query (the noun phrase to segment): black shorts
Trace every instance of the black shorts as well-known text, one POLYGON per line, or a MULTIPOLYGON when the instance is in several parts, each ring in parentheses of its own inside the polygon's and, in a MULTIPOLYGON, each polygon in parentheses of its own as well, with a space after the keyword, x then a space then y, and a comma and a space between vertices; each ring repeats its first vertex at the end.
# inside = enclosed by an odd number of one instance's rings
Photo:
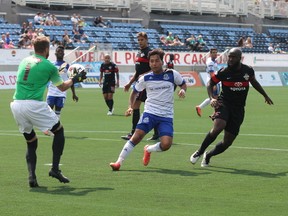
POLYGON ((225 130, 231 133, 236 136, 239 134, 241 124, 242 124, 244 119, 245 113, 245 109, 243 106, 237 107, 239 106, 233 106, 225 104, 223 104, 223 105, 216 109, 212 119, 218 119, 216 118, 222 119, 226 121, 226 125, 225 130))
POLYGON ((115 91, 115 83, 114 85, 112 84, 103 84, 102 91, 103 94, 110 93, 114 93, 115 91))
POLYGON ((143 91, 139 92, 137 97, 136 100, 140 100, 141 102, 145 102, 145 101, 147 98, 146 90, 144 89, 143 91))

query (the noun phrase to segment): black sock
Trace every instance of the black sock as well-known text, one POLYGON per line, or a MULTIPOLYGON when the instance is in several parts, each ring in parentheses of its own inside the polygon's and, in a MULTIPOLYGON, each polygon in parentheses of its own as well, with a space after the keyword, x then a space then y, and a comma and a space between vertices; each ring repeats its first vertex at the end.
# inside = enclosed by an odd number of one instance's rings
POLYGON ((108 103, 109 111, 112 111, 114 103, 113 99, 109 100, 108 103))
POLYGON ((28 143, 27 141, 27 144, 26 159, 28 171, 30 176, 34 178, 36 178, 36 174, 35 173, 36 169, 37 157, 36 152, 38 144, 38 139, 37 139, 33 141, 28 143))
POLYGON ((133 134, 135 132, 136 126, 140 118, 140 109, 135 109, 133 110, 132 123, 132 128, 131 133, 133 134))
POLYGON ((208 154, 207 154, 209 158, 216 155, 223 153, 226 149, 228 149, 229 146, 224 145, 222 141, 220 142, 211 150, 210 150, 208 154))
POLYGON ((201 146, 198 151, 200 156, 201 155, 202 155, 206 149, 210 144, 214 142, 217 137, 212 137, 210 133, 210 131, 206 136, 201 145, 201 146))
POLYGON ((105 100, 106 104, 110 111, 109 103, 109 100, 105 100))
POLYGON ((64 132, 64 128, 62 127, 61 129, 55 132, 54 133, 54 137, 52 146, 53 156, 52 165, 52 169, 56 171, 59 170, 59 165, 61 157, 61 156, 63 152, 65 141, 64 132))

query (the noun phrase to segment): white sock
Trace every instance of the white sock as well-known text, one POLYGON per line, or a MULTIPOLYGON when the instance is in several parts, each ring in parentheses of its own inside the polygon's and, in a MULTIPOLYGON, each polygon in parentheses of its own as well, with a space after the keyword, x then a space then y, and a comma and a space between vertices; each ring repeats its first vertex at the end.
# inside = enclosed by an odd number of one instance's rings
POLYGON ((118 163, 122 164, 122 163, 134 148, 136 146, 130 141, 131 140, 127 141, 125 145, 123 147, 122 151, 121 151, 117 160, 116 163, 118 163))
POLYGON ((162 152, 162 150, 160 146, 160 142, 157 142, 157 143, 153 145, 149 145, 147 149, 148 152, 162 152))
POLYGON ((198 106, 202 109, 205 107, 210 104, 210 100, 211 99, 207 98, 198 106))

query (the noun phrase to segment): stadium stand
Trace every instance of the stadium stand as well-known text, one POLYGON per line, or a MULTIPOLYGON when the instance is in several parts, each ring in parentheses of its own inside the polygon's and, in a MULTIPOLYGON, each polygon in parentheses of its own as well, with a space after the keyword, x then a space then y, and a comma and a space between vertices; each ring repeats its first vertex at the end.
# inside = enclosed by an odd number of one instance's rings
MULTIPOLYGON (((278 28, 270 29, 268 28, 266 32, 260 33, 254 31, 252 24, 226 23, 207 22, 193 21, 164 20, 156 19, 152 20, 158 23, 158 26, 154 28, 144 28, 141 23, 122 22, 124 18, 114 18, 111 28, 103 28, 93 26, 93 17, 86 16, 85 19, 86 24, 83 29, 88 38, 85 42, 79 43, 72 43, 71 49, 78 47, 82 49, 88 49, 96 43, 110 43, 115 50, 138 50, 137 40, 135 36, 137 32, 144 31, 148 33, 150 45, 153 48, 160 47, 165 50, 182 52, 180 51, 190 52, 189 46, 166 46, 160 41, 160 37, 170 32, 178 36, 184 44, 186 39, 192 35, 202 35, 206 44, 200 51, 207 52, 210 48, 215 47, 222 52, 229 47, 237 46, 238 37, 251 37, 253 42, 253 48, 243 48, 243 52, 262 53, 268 53, 267 47, 270 43, 279 44, 281 48, 287 50, 287 42, 288 30, 278 28)), ((252 1, 248 0, 230 1, 232 0, 211 0, 197 1, 185 0, 181 1, 177 0, 148 0, 144 1, 138 0, 132 2, 137 2, 148 11, 165 11, 171 13, 174 11, 189 13, 196 11, 199 13, 223 14, 246 15, 251 7, 252 1), (218 1, 219 5, 215 7, 218 1), (204 8, 210 8, 209 10, 204 8)), ((59 1, 46 0, 38 1, 34 0, 26 1, 23 0, 14 2, 21 5, 37 4, 46 6, 59 5, 71 7, 77 6, 98 8, 105 5, 109 8, 129 7, 132 1, 110 0, 94 1, 96 0, 80 0, 76 1, 70 0, 57 0, 59 1)), ((57 15, 63 26, 49 26, 41 25, 44 31, 45 35, 49 36, 53 42, 62 41, 64 30, 67 30, 70 37, 72 37, 73 26, 68 16, 57 15)), ((16 46, 19 39, 19 32, 21 28, 20 24, 11 24, 1 17, 0 20, 0 33, 3 34, 9 32, 16 46)), ((277 14, 276 6, 282 5, 286 7, 285 1, 277 1, 277 4, 269 4, 271 9, 273 5, 273 17, 277 14)), ((32 13, 27 18, 26 22, 33 22, 32 13)), ((257 4, 257 8, 261 7, 261 3, 257 4)), ((282 10, 282 17, 286 14, 282 10)), ((111 19, 105 16, 105 20, 111 19)), ((35 25, 36 28, 41 27, 35 25)), ((253 1, 254 6, 256 1, 253 1)))

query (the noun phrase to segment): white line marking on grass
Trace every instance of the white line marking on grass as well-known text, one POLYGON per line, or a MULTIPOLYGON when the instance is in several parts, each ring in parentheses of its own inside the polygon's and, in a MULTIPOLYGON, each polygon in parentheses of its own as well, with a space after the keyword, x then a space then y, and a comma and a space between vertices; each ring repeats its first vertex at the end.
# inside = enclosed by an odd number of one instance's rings
MULTIPOLYGON (((249 147, 233 146, 233 145, 228 148, 231 148, 241 149, 256 150, 260 150, 275 151, 285 151, 285 152, 287 151, 288 153, 288 149, 284 149, 268 148, 253 147, 249 147)), ((200 146, 199 144, 183 143, 177 143, 179 142, 175 143, 175 144, 179 145, 194 146, 200 146)), ((213 146, 215 145, 211 145, 209 146, 213 146)))
MULTIPOLYGON (((52 166, 52 163, 45 163, 47 164, 43 164, 46 166, 52 166)), ((59 164, 59 166, 62 166, 62 164, 59 164)))
MULTIPOLYGON (((288 152, 288 149, 265 148, 255 147, 247 147, 233 146, 233 144, 230 148, 244 149, 255 150, 277 151, 283 151, 288 152)), ((67 137, 69 137, 69 135, 67 136, 67 133, 94 133, 120 133, 126 133, 122 131, 65 131, 67 137)), ((284 138, 288 137, 288 135, 259 134, 240 134, 246 136, 265 137, 269 137, 284 138)), ((24 136, 18 132, 20 131, 16 131, 9 130, 11 131, 6 131, 0 130, 0 136, 24 136), (11 133, 4 133, 6 132, 13 132, 11 133)), ((84 140, 101 141, 124 142, 120 138, 118 139, 110 139, 96 138, 92 138, 86 137, 82 139, 84 140)), ((175 132, 175 134, 190 135, 202 135, 207 133, 199 133, 179 132, 175 132)), ((198 146, 201 144, 185 143, 175 143, 178 145, 183 145, 198 146)), ((39 134, 38 137, 41 137, 52 138, 49 136, 39 134)))
MULTIPOLYGON (((96 131, 84 130, 80 131, 76 130, 77 131, 69 130, 65 130, 65 133, 107 133, 118 133, 122 134, 123 133, 127 133, 127 131, 96 131)), ((288 138, 288 135, 280 134, 276 135, 278 134, 239 134, 239 136, 244 136, 267 137, 275 137, 284 138, 288 138)), ((174 132, 174 134, 185 135, 205 135, 208 133, 192 132, 174 132)), ((19 131, 15 130, 0 130, 0 135, 12 135, 10 134, 6 134, 7 132, 14 133, 19 133, 19 131)))

